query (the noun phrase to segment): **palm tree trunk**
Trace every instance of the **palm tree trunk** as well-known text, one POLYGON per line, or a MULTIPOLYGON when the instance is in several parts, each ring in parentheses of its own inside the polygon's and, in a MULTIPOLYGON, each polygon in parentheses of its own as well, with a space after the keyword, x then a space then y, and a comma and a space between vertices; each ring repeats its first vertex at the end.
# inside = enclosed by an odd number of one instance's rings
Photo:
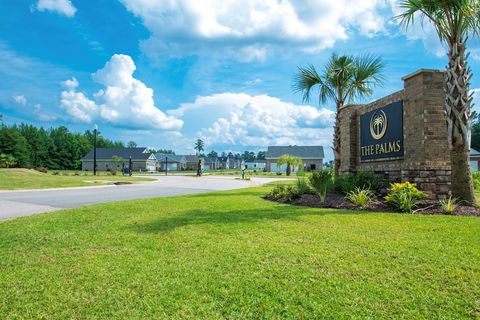
POLYGON ((286 171, 286 175, 289 176, 290 176, 291 172, 291 167, 289 163, 287 165, 286 171))
POLYGON ((469 91, 469 84, 471 76, 465 57, 465 48, 464 41, 450 43, 450 49, 448 53, 449 60, 449 64, 447 68, 446 87, 446 107, 448 130, 448 136, 451 152, 452 178, 452 183, 451 187, 453 197, 467 201, 473 204, 475 203, 475 198, 472 177, 469 164, 469 155, 471 135, 471 112, 470 108, 472 97, 469 91))
POLYGON ((334 135, 333 147, 334 159, 334 173, 336 177, 338 177, 341 163, 340 156, 340 126, 339 111, 343 104, 344 103, 338 102, 337 105, 337 109, 335 114, 334 135))

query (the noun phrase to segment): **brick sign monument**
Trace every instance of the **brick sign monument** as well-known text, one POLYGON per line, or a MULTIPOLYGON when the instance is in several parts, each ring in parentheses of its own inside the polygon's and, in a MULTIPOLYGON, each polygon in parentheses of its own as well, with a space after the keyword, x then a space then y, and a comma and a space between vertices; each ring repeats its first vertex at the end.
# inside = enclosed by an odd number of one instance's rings
POLYGON ((446 198, 450 191, 451 181, 451 169, 445 109, 445 73, 437 70, 420 70, 403 78, 405 89, 368 104, 360 105, 348 105, 339 110, 341 137, 340 175, 369 170, 381 175, 390 182, 409 180, 416 183, 418 187, 438 199, 446 198))

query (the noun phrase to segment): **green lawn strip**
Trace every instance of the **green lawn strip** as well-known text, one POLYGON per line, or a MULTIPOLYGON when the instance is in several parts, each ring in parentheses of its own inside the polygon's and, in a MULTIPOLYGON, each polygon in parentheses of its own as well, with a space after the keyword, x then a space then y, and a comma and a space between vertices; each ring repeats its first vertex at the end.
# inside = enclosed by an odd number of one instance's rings
POLYGON ((132 177, 120 175, 116 176, 98 175, 100 176, 86 175, 80 175, 76 176, 72 174, 65 176, 61 174, 57 175, 53 175, 51 172, 43 173, 34 170, 20 169, 0 169, 0 190, 6 190, 29 189, 39 189, 65 187, 90 186, 102 184, 103 181, 127 181, 131 182, 148 181, 154 181, 154 179, 139 177, 132 177))
POLYGON ((480 219, 473 217, 437 216, 353 212, 288 206, 264 200, 260 197, 268 191, 268 187, 196 195, 103 204, 0 222, 0 318, 43 318, 54 319, 77 318, 177 318, 192 319, 239 318, 243 319, 384 318, 474 318, 480 316, 480 219))

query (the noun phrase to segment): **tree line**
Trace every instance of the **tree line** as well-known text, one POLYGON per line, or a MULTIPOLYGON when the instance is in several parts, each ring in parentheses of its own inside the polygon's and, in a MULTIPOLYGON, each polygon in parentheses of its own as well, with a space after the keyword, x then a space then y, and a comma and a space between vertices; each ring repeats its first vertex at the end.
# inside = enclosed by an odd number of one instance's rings
MULTIPOLYGON (((27 124, 14 125, 8 126, 4 123, 0 123, 0 166, 7 167, 18 167, 31 168, 44 167, 56 170, 76 170, 81 168, 81 164, 80 159, 86 155, 93 147, 94 139, 94 133, 88 129, 82 134, 69 131, 69 129, 63 126, 47 129, 27 124)), ((125 147, 124 143, 120 141, 114 141, 97 134, 97 147, 102 148, 110 147, 121 148, 125 147)))
POLYGON ((206 155, 203 153, 204 149, 204 143, 202 139, 197 139, 194 145, 194 149, 196 150, 198 156, 204 157, 206 156, 210 158, 217 158, 221 157, 223 158, 227 158, 238 160, 243 160, 249 162, 256 160, 265 160, 265 151, 260 151, 257 153, 250 151, 244 151, 243 154, 239 153, 235 153, 229 152, 230 153, 223 152, 220 154, 213 150, 206 155))
MULTIPOLYGON (((72 132, 64 126, 54 127, 46 129, 42 127, 38 127, 28 124, 14 124, 10 126, 2 122, 2 115, 0 115, 0 167, 11 167, 34 168, 42 167, 54 170, 77 170, 81 169, 81 160, 89 151, 93 149, 94 141, 94 131, 86 130, 83 134, 72 132)), ((220 156, 251 161, 258 159, 265 159, 265 152, 261 151, 257 153, 250 151, 246 151, 242 154, 238 153, 234 154, 232 152, 219 154, 212 150, 207 156, 215 158, 220 156)), ((114 141, 97 134, 97 148, 130 148, 137 147, 137 143, 133 141, 129 141, 126 145, 121 141, 114 141)), ((174 150, 166 149, 149 149, 150 152, 155 153, 175 154, 174 150)))

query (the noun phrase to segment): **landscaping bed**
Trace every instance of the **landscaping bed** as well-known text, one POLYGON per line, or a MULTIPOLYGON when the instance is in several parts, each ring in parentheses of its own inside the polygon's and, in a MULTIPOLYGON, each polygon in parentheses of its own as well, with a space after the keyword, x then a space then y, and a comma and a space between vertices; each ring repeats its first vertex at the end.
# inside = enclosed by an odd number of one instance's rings
MULTIPOLYGON (((384 202, 380 198, 375 202, 369 204, 361 208, 356 206, 346 199, 342 193, 337 192, 333 192, 326 195, 325 203, 321 204, 319 195, 313 194, 304 194, 294 199, 290 199, 286 197, 276 199, 267 195, 265 198, 269 200, 281 203, 285 203, 298 206, 303 206, 317 208, 327 208, 359 211, 357 210, 375 212, 389 212, 400 213, 394 207, 384 202)), ((419 200, 417 203, 413 213, 426 214, 426 215, 443 214, 447 214, 443 212, 439 201, 426 199, 427 200, 419 200)), ((451 215, 466 216, 480 216, 480 208, 473 206, 458 204, 454 211, 451 215)))
POLYGON ((350 175, 335 177, 331 170, 324 170, 314 173, 307 178, 300 178, 293 184, 276 185, 264 198, 277 202, 316 208, 329 208, 347 210, 379 212, 402 212, 412 214, 416 213, 428 215, 440 214, 466 216, 480 216, 480 208, 452 197, 442 200, 433 200, 425 193, 417 188, 416 184, 407 181, 398 183, 389 183, 372 172, 365 171, 350 175))

